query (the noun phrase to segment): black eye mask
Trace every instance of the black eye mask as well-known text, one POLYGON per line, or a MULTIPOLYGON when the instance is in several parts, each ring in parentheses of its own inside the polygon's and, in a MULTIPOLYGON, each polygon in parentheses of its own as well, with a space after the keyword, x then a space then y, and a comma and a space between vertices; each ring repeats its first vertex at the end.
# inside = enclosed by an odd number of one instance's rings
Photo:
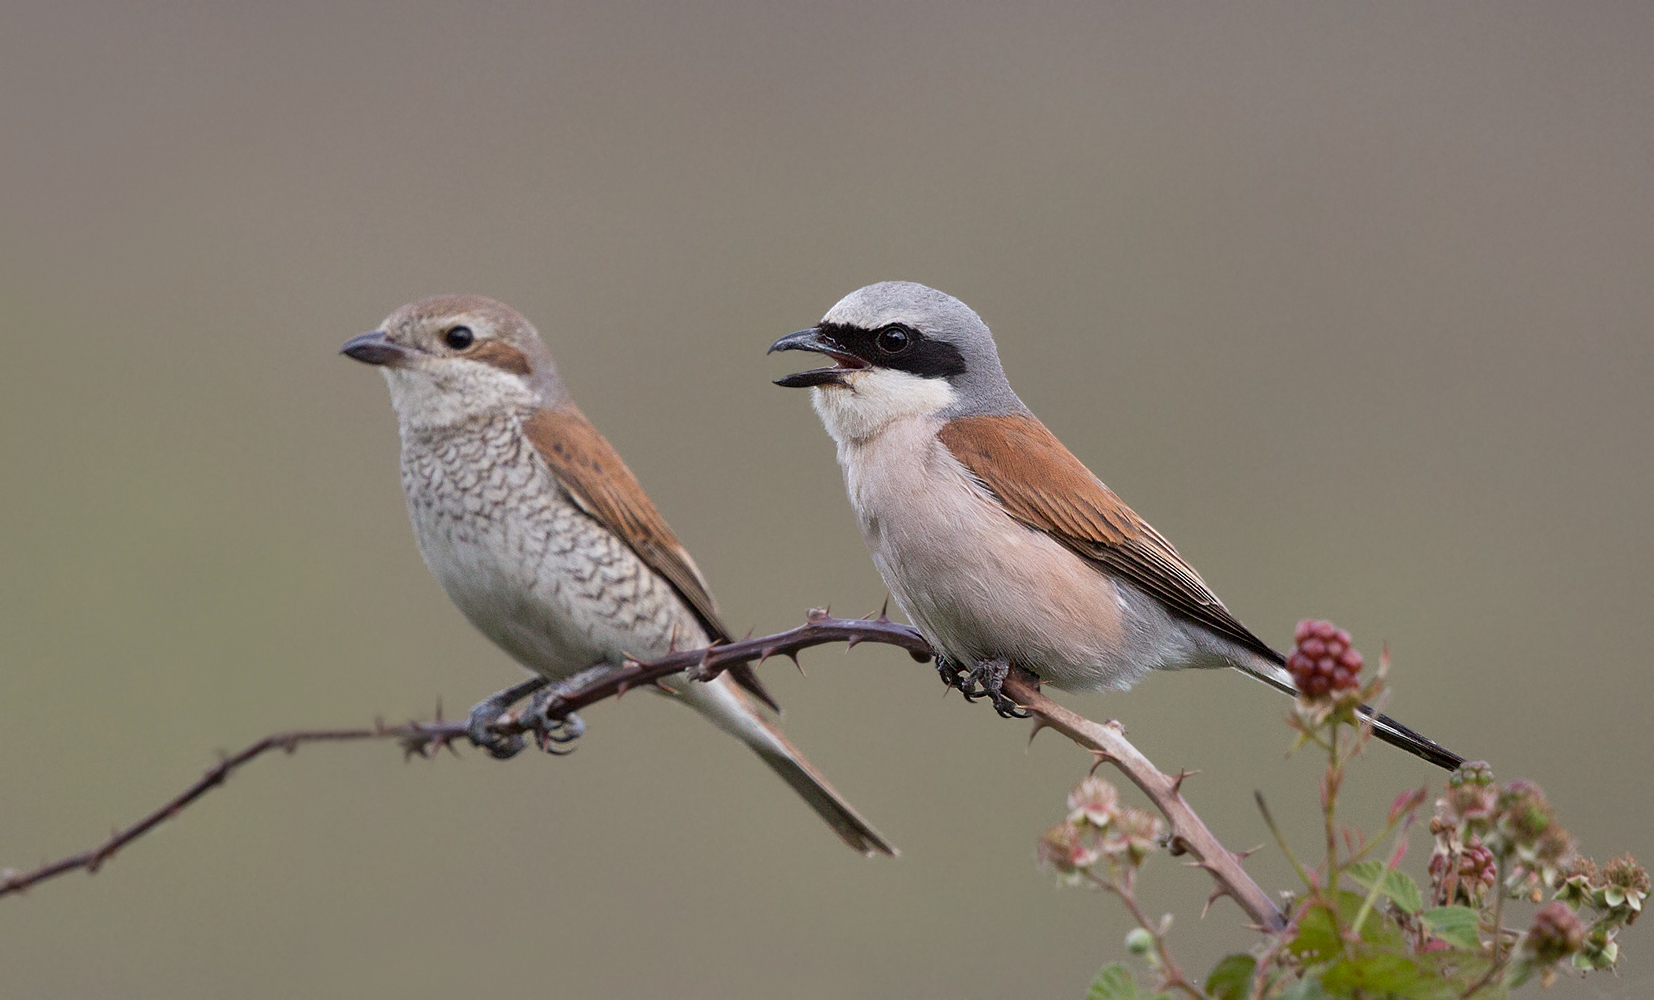
POLYGON ((818 327, 821 336, 837 345, 846 353, 866 361, 872 366, 907 372, 925 378, 945 378, 963 374, 967 369, 959 349, 949 342, 929 338, 910 327, 896 324, 870 329, 840 324, 822 323, 818 327), (905 340, 905 346, 894 352, 888 349, 905 340))

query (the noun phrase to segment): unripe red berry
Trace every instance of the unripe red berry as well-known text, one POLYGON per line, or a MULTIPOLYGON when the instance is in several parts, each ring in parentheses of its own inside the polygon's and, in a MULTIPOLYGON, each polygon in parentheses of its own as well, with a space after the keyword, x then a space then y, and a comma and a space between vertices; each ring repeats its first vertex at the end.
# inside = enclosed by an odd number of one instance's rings
POLYGON ((1359 674, 1364 664, 1361 654, 1352 647, 1349 633, 1336 627, 1332 622, 1320 620, 1306 620, 1300 622, 1295 630, 1295 646, 1286 664, 1299 691, 1312 698, 1325 697, 1334 692, 1355 689, 1360 686, 1359 674))

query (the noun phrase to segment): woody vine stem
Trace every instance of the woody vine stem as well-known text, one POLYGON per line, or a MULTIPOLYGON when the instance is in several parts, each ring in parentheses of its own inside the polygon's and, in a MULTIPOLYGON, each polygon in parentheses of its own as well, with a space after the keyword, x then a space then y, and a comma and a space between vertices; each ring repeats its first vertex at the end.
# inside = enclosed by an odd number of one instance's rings
MULTIPOLYGON (((674 674, 687 674, 693 681, 708 681, 733 665, 762 662, 779 654, 795 659, 805 648, 832 643, 874 642, 902 647, 921 663, 932 659, 933 651, 915 629, 886 618, 843 619, 815 609, 804 624, 788 631, 695 650, 681 651, 649 662, 629 661, 620 669, 582 687, 553 698, 539 720, 508 712, 490 728, 496 736, 521 739, 526 734, 550 750, 553 734, 547 730, 581 708, 639 688, 658 685, 674 674)), ((1282 916, 1266 894, 1241 868, 1240 857, 1222 846, 1179 793, 1185 774, 1165 775, 1126 740, 1118 724, 1092 722, 1043 696, 1032 676, 1015 671, 1006 679, 1003 691, 1034 718, 1035 733, 1049 727, 1121 771, 1148 796, 1169 822, 1171 852, 1191 856, 1191 864, 1206 870, 1216 884, 1210 900, 1225 896, 1234 899, 1258 927, 1275 932, 1283 926, 1282 916)), ((114 833, 100 845, 24 872, 0 869, 0 896, 16 894, 49 879, 78 869, 94 873, 120 850, 224 783, 233 771, 274 749, 291 753, 304 743, 397 740, 407 756, 430 756, 468 740, 465 721, 443 720, 439 708, 436 719, 351 729, 297 730, 270 735, 223 759, 188 788, 135 823, 114 833)))

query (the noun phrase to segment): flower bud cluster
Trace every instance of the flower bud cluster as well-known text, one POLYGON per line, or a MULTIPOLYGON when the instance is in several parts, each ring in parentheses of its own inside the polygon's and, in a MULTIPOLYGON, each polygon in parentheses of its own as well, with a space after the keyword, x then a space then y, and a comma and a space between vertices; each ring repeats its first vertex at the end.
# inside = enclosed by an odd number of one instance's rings
POLYGON ((1068 795, 1068 817, 1044 834, 1039 843, 1038 853, 1041 864, 1054 870, 1069 884, 1080 884, 1096 865, 1138 867, 1162 841, 1165 827, 1160 819, 1147 811, 1120 804, 1116 789, 1101 778, 1089 776, 1068 795))
POLYGON ((1493 785, 1493 773, 1490 765, 1484 761, 1465 761, 1450 776, 1447 783, 1449 788, 1459 788, 1468 785, 1479 787, 1487 787, 1493 785))

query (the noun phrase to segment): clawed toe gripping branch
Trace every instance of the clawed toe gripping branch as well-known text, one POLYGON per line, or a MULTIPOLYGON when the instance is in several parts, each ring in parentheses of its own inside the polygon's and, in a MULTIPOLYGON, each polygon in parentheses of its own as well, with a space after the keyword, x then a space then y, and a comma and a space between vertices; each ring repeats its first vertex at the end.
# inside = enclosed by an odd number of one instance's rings
POLYGON ((1029 713, 1005 692, 1005 682, 1011 672, 1011 666, 1004 660, 982 661, 967 671, 957 664, 938 658, 938 670, 946 687, 958 689, 968 703, 987 697, 996 711, 1002 718, 1030 718, 1029 713))
MULTIPOLYGON (((353 729, 297 730, 269 736, 224 759, 177 796, 129 827, 117 831, 99 846, 25 872, 0 870, 0 897, 18 892, 74 869, 94 872, 117 852, 220 785, 235 770, 271 750, 294 751, 303 743, 394 739, 408 756, 431 757, 462 742, 483 747, 496 756, 510 757, 523 748, 525 735, 552 752, 579 734, 578 710, 638 688, 665 687, 664 680, 680 673, 695 681, 706 681, 738 664, 759 664, 779 654, 795 660, 802 650, 822 644, 874 642, 902 647, 918 662, 929 662, 935 654, 915 629, 880 616, 845 620, 816 609, 803 625, 780 633, 679 652, 651 661, 630 661, 575 690, 553 694, 542 682, 527 681, 484 702, 465 720, 443 720, 440 705, 433 720, 353 729), (532 696, 527 706, 513 708, 517 701, 532 696)), ((1050 727, 1123 772, 1148 795, 1167 819, 1171 849, 1209 873, 1217 886, 1212 897, 1231 896, 1259 927, 1274 930, 1282 926, 1282 917, 1267 895, 1241 870, 1240 857, 1223 847, 1179 794, 1184 775, 1164 775, 1126 740, 1119 726, 1091 722, 1044 697, 1031 677, 1003 664, 982 664, 967 674, 950 664, 938 664, 945 678, 970 698, 990 696, 1001 714, 1034 718, 1036 730, 1050 727)))

